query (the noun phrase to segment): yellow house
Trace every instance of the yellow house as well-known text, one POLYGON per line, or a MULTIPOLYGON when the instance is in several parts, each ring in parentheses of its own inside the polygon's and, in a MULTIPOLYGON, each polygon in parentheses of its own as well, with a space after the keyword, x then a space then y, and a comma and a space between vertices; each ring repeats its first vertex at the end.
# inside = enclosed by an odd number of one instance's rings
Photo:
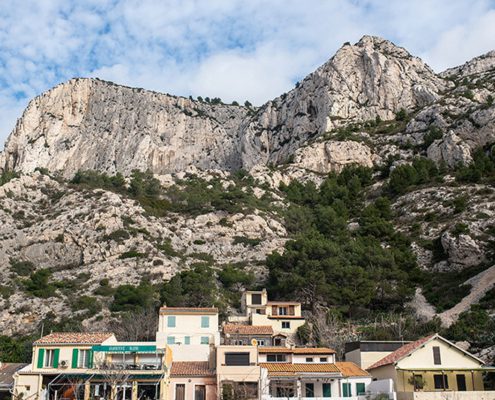
POLYGON ((367 368, 367 369, 375 379, 392 379, 399 400, 414 399, 434 399, 439 398, 434 393, 441 392, 442 399, 454 398, 459 399, 495 399, 495 392, 484 392, 483 373, 491 370, 483 366, 484 362, 446 339, 437 334, 432 335, 404 345, 367 368), (477 392, 482 392, 483 396, 479 397, 477 392), (465 394, 460 392, 471 392, 465 394))
MULTIPOLYGON (((247 323, 253 326, 271 326, 274 333, 274 337, 279 337, 279 340, 285 343, 286 337, 289 341, 297 334, 297 329, 305 323, 304 317, 302 316, 301 303, 290 301, 269 301, 266 289, 259 291, 246 291, 242 294, 241 301, 241 312, 245 315, 229 317, 229 321, 233 323, 247 323)), ((273 343, 280 346, 283 343, 273 343)))
POLYGON ((113 400, 136 400, 144 397, 157 400, 166 400, 168 396, 168 387, 172 357, 171 350, 165 346, 161 348, 157 347, 155 342, 118 342, 112 333, 75 333, 52 333, 37 340, 33 345, 32 363, 17 372, 14 376, 14 397, 33 400, 82 399, 87 400, 97 398, 103 398, 113 400))

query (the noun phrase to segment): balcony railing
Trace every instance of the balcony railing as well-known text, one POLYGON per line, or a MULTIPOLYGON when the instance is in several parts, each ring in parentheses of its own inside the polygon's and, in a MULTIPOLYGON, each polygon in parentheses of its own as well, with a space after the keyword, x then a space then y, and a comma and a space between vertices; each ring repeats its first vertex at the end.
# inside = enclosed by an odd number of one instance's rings
POLYGON ((115 363, 105 363, 96 366, 97 369, 106 370, 146 370, 150 371, 157 370, 162 370, 162 363, 155 363, 149 362, 143 363, 125 362, 127 363, 121 362, 115 363))

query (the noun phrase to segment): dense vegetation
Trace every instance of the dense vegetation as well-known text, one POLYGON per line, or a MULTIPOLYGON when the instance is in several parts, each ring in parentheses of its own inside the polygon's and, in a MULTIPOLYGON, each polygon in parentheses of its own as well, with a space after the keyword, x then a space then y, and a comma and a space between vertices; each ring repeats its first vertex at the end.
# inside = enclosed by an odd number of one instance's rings
POLYGON ((281 188, 291 203, 286 216, 287 226, 295 236, 295 240, 287 242, 284 254, 274 253, 268 257, 269 278, 268 289, 273 296, 283 298, 296 297, 303 300, 306 307, 312 309, 321 304, 334 307, 347 316, 357 315, 372 310, 401 310, 404 304, 411 296, 420 275, 407 238, 395 231, 390 221, 392 216, 389 199, 381 197, 365 207, 363 191, 372 182, 371 170, 361 167, 347 167, 339 175, 331 174, 318 189, 313 183, 304 184, 295 181, 281 188), (349 226, 349 222, 358 223, 353 225, 349 226))

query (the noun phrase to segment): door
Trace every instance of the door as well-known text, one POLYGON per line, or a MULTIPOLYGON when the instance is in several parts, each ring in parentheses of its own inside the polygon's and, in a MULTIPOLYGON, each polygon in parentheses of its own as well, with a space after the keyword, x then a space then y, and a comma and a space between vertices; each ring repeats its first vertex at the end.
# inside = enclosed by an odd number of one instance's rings
POLYGON ((342 384, 343 392, 343 397, 351 397, 352 395, 351 384, 349 383, 344 383, 342 384))
POLYGON ((185 400, 185 384, 176 384, 175 395, 175 400, 185 400))
POLYGON ((195 388, 195 399, 193 400, 206 400, 206 389, 205 385, 196 385, 195 388))
POLYGON ((331 384, 329 383, 323 383, 322 388, 323 393, 323 397, 328 398, 326 397, 331 397, 331 384))
POLYGON ((457 390, 460 391, 466 391, 466 379, 464 374, 457 374, 456 376, 457 386, 457 390))
POLYGON ((312 383, 306 383, 305 386, 305 397, 311 398, 314 397, 314 384, 312 383))

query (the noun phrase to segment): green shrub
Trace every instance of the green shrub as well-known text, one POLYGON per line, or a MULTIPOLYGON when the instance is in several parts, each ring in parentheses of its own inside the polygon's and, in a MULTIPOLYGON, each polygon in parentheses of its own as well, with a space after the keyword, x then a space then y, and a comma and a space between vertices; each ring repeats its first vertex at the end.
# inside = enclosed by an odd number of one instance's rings
POLYGON ((426 150, 435 140, 442 139, 443 135, 443 133, 441 129, 435 126, 431 126, 428 131, 425 135, 423 139, 423 149, 426 150))
POLYGON ((0 186, 1 186, 7 183, 11 180, 15 178, 19 177, 18 173, 11 171, 5 171, 0 174, 0 186))
POLYGON ((99 282, 99 286, 95 289, 94 294, 102 296, 111 296, 115 293, 115 289, 111 287, 109 280, 110 279, 104 278, 99 282))
POLYGON ((50 282, 51 272, 49 269, 41 269, 37 271, 30 274, 30 277, 23 282, 26 292, 27 292, 37 297, 43 298, 47 298, 55 296, 56 287, 50 282))
POLYGON ((101 311, 102 307, 96 298, 88 296, 79 296, 71 302, 71 307, 72 311, 87 310, 87 313, 86 317, 94 316, 96 314, 101 311))
POLYGON ((467 224, 461 223, 457 223, 452 230, 452 234, 457 237, 462 234, 469 234, 469 227, 467 224))
POLYGON ((138 252, 137 250, 130 250, 120 254, 119 259, 138 258, 146 258, 147 256, 147 254, 138 252))
POLYGON ((250 247, 254 247, 261 243, 261 239, 245 237, 246 236, 234 236, 233 242, 234 246, 236 244, 241 244, 247 247, 250 246, 250 247))
POLYGON ((231 265, 229 265, 224 268, 218 273, 218 277, 223 286, 227 288, 232 288, 234 285, 239 284, 245 287, 249 286, 253 283, 255 279, 254 274, 242 270, 231 265))
POLYGON ((113 301, 110 306, 110 310, 115 312, 126 311, 133 311, 141 308, 145 309, 155 304, 154 295, 154 289, 149 283, 142 283, 141 285, 135 286, 128 284, 118 286, 115 291, 113 301))
POLYGON ((21 276, 27 276, 31 274, 35 269, 35 267, 33 263, 29 261, 19 261, 12 259, 10 259, 10 269, 18 275, 21 276))
POLYGON ((119 229, 114 231, 109 234, 104 236, 104 240, 108 240, 106 241, 112 240, 116 242, 120 243, 130 238, 130 235, 127 230, 123 229, 119 229))

